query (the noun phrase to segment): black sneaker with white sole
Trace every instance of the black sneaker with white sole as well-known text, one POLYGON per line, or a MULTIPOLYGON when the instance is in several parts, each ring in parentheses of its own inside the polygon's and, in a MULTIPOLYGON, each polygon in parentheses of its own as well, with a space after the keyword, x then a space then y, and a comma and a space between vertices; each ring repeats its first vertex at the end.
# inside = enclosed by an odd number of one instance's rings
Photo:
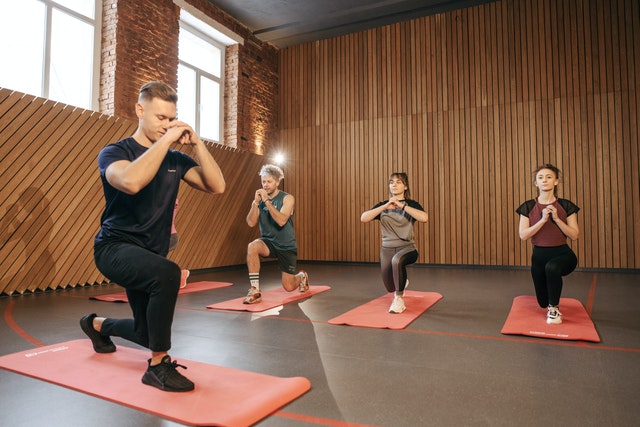
POLYGON ((159 365, 151 366, 151 359, 148 360, 149 367, 142 378, 142 383, 152 386, 164 391, 175 392, 185 392, 194 390, 195 384, 178 372, 176 368, 179 367, 187 369, 185 366, 179 364, 174 360, 173 362, 169 355, 165 355, 159 365))

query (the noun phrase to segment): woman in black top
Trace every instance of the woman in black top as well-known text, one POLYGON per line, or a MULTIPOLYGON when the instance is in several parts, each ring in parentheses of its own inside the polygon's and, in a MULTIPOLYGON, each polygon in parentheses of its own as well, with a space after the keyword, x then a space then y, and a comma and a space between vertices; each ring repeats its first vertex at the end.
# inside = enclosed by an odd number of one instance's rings
POLYGON ((559 169, 553 165, 547 164, 538 168, 535 173, 535 184, 539 191, 539 196, 535 199, 529 200, 520 205, 516 211, 520 215, 519 230, 519 235, 522 240, 531 240, 533 245, 532 262, 531 272, 538 302, 540 306, 547 309, 547 324, 562 324, 562 316, 558 308, 562 287, 562 277, 572 272, 577 264, 577 257, 566 242, 567 237, 575 241, 579 236, 579 229, 577 221, 577 213, 580 208, 568 200, 558 198, 557 191, 560 175, 559 169))

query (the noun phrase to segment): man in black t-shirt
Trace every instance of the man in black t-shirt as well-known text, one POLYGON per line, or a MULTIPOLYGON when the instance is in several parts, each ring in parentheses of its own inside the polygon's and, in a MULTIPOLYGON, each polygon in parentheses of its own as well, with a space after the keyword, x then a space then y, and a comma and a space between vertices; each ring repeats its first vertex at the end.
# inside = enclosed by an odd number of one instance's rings
POLYGON ((194 389, 194 384, 175 370, 179 365, 167 355, 171 345, 171 329, 181 276, 181 268, 167 258, 174 207, 181 179, 192 187, 210 193, 222 193, 225 189, 225 183, 221 170, 204 143, 189 125, 176 120, 177 95, 173 89, 164 83, 152 82, 141 87, 136 109, 139 125, 133 136, 107 146, 99 154, 98 163, 106 204, 101 220, 101 228, 94 241, 94 256, 97 267, 108 279, 124 287, 133 313, 133 319, 118 319, 101 317, 91 314, 80 319, 81 328, 90 338, 96 352, 107 353, 117 350, 109 336, 121 337, 150 349, 152 354, 141 382, 166 391, 188 391, 194 389), (172 144, 189 145, 195 149, 195 159, 179 151, 169 149, 172 144))

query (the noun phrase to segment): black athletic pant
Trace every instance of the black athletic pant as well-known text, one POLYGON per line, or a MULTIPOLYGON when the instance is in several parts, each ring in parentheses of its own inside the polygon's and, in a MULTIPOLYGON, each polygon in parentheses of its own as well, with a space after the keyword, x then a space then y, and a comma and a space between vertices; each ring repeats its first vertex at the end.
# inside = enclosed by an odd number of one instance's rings
POLYGON ((534 246, 533 248, 531 272, 534 284, 537 300, 540 306, 545 308, 550 305, 557 306, 559 302, 563 285, 562 277, 571 273, 577 267, 577 257, 568 245, 564 245, 556 247, 544 247, 534 246))
POLYGON ((101 334, 109 336, 119 336, 156 352, 168 351, 171 347, 171 330, 176 302, 180 284, 181 271, 178 265, 164 257, 141 247, 127 242, 109 242, 96 245, 94 252, 95 263, 102 274, 112 281, 125 288, 128 300, 133 313, 133 319, 117 319, 107 318, 102 325, 101 334))
POLYGON ((388 292, 400 292, 404 291, 407 279, 406 266, 415 263, 418 257, 418 253, 414 244, 405 247, 393 248, 388 248, 382 247, 380 252, 381 264, 381 274, 384 285, 388 292))

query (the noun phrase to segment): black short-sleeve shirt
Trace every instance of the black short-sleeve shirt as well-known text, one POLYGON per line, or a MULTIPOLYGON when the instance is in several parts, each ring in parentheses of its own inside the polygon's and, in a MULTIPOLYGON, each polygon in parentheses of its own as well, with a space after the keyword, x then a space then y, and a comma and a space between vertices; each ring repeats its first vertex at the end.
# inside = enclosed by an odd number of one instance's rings
POLYGON ((128 241, 164 256, 168 253, 173 213, 180 182, 188 170, 198 165, 191 157, 179 151, 173 150, 168 151, 156 175, 149 184, 136 194, 130 195, 118 190, 109 184, 105 176, 106 169, 113 162, 123 160, 133 161, 142 155, 148 149, 136 142, 133 136, 102 148, 97 159, 104 192, 106 205, 101 218, 101 228, 95 239, 95 244, 113 240, 128 241))

